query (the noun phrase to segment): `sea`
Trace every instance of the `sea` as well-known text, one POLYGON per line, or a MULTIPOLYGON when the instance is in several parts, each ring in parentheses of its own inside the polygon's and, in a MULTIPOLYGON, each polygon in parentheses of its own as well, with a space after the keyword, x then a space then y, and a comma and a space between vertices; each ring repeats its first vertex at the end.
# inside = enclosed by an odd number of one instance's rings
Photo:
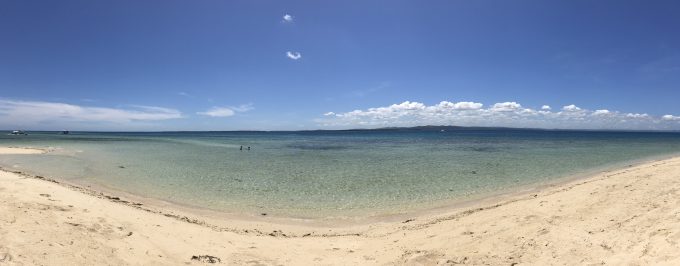
POLYGON ((0 133, 0 146, 31 147, 52 149, 50 153, 34 155, 0 155, 0 167, 82 184, 93 184, 110 189, 181 205, 229 213, 250 215, 264 213, 283 217, 310 218, 380 216, 424 210, 499 192, 550 183, 564 178, 627 165, 644 160, 680 155, 680 132, 662 132, 571 131, 551 130, 428 127, 424 128, 367 130, 258 132, 69 132, 31 132, 23 137, 0 133))

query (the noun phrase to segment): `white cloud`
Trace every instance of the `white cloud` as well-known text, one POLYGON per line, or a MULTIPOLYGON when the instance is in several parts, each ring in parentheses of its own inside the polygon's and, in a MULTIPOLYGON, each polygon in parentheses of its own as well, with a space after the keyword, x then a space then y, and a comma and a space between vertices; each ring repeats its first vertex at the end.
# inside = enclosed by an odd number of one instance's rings
POLYGON ((515 111, 516 110, 521 109, 522 106, 519 104, 515 102, 505 102, 501 103, 497 103, 493 105, 491 109, 492 111, 505 112, 515 111))
POLYGON ((570 112, 574 112, 581 111, 582 109, 573 104, 565 106, 561 109, 564 111, 570 112))
POLYGON ((202 112, 197 112, 197 114, 206 116, 215 117, 229 117, 234 115, 238 112, 246 112, 254 109, 253 105, 251 104, 245 104, 240 106, 232 107, 213 107, 210 109, 206 111, 202 112))
POLYGON ((456 103, 445 101, 429 106, 419 102, 404 101, 404 102, 383 107, 370 108, 363 110, 356 110, 348 112, 326 112, 323 117, 316 120, 322 126, 342 128, 403 126, 436 125, 485 126, 520 127, 578 129, 676 129, 672 123, 660 123, 664 121, 680 121, 680 116, 667 115, 662 117, 653 117, 647 114, 625 113, 605 109, 591 110, 580 108, 575 105, 564 106, 560 112, 553 112, 543 106, 540 110, 524 108, 518 102, 503 102, 494 104, 487 108, 483 108, 483 104, 471 102, 460 102, 456 103))
POLYGON ((426 106, 423 103, 406 101, 399 104, 394 104, 392 105, 388 108, 385 110, 392 111, 397 111, 395 112, 402 111, 407 111, 420 110, 425 109, 426 106))
POLYGON ((182 114, 178 110, 160 107, 148 106, 132 106, 126 109, 118 108, 83 106, 65 103, 51 102, 10 100, 0 99, 0 127, 21 127, 36 128, 53 125, 73 126, 77 127, 83 123, 106 124, 127 124, 143 122, 159 121, 173 119, 182 118, 182 114))
POLYGON ((604 109, 600 109, 602 110, 597 110, 592 113, 592 115, 599 116, 604 116, 612 114, 612 112, 609 112, 611 111, 604 109))
POLYGON ((541 110, 551 110, 551 107, 548 105, 543 105, 541 108, 541 110))
POLYGON ((452 107, 453 109, 458 110, 474 110, 481 109, 483 106, 483 104, 474 102, 458 102, 452 105, 452 107))
POLYGON ((645 113, 646 114, 633 113, 629 113, 625 115, 625 117, 630 118, 646 118, 650 117, 649 115, 645 113))
POLYGON ((295 52, 287 51, 286 56, 291 59, 294 60, 299 60, 302 56, 299 52, 295 52))
POLYGON ((293 22, 294 19, 292 15, 288 14, 285 14, 283 17, 283 21, 286 22, 290 23, 293 22))
POLYGON ((680 121, 680 116, 668 115, 664 115, 663 117, 662 115, 662 120, 671 121, 680 121))

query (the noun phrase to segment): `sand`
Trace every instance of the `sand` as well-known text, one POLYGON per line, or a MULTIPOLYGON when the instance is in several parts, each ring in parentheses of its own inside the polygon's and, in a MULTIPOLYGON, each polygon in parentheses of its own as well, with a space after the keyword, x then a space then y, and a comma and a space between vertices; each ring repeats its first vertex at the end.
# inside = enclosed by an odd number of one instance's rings
POLYGON ((0 147, 0 155, 3 154, 40 154, 48 152, 48 150, 42 149, 33 148, 15 147, 0 147))
MULTIPOLYGON (((283 223, 269 217, 252 217, 248 219, 228 219, 188 214, 167 206, 151 206, 50 179, 12 172, 10 168, 0 171, 0 265, 200 265, 212 263, 230 265, 446 265, 462 264, 483 265, 583 265, 587 264, 680 265, 680 157, 641 164, 543 188, 537 191, 485 200, 468 206, 445 210, 397 221, 374 222, 369 224, 350 226, 332 226, 306 225, 302 222, 283 223)), ((27 151, 14 149, 0 149, 4 153, 27 151)))

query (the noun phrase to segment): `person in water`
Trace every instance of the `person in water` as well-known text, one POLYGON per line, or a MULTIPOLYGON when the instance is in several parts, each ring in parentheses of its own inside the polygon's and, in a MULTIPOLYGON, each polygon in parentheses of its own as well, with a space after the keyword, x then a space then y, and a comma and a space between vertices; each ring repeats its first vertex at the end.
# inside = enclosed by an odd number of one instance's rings
POLYGON ((247 150, 250 151, 251 147, 250 149, 250 145, 249 147, 248 145, 247 150))
POLYGON ((243 146, 241 144, 240 149, 241 152, 243 150, 243 146))

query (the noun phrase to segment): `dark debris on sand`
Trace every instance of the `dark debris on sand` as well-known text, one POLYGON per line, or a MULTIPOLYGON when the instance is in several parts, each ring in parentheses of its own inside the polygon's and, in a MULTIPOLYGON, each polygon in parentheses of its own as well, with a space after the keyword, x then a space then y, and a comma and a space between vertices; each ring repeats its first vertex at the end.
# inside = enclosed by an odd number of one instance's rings
POLYGON ((193 255, 191 258, 191 260, 193 260, 205 263, 217 263, 221 262, 221 259, 217 257, 208 255, 193 255))

